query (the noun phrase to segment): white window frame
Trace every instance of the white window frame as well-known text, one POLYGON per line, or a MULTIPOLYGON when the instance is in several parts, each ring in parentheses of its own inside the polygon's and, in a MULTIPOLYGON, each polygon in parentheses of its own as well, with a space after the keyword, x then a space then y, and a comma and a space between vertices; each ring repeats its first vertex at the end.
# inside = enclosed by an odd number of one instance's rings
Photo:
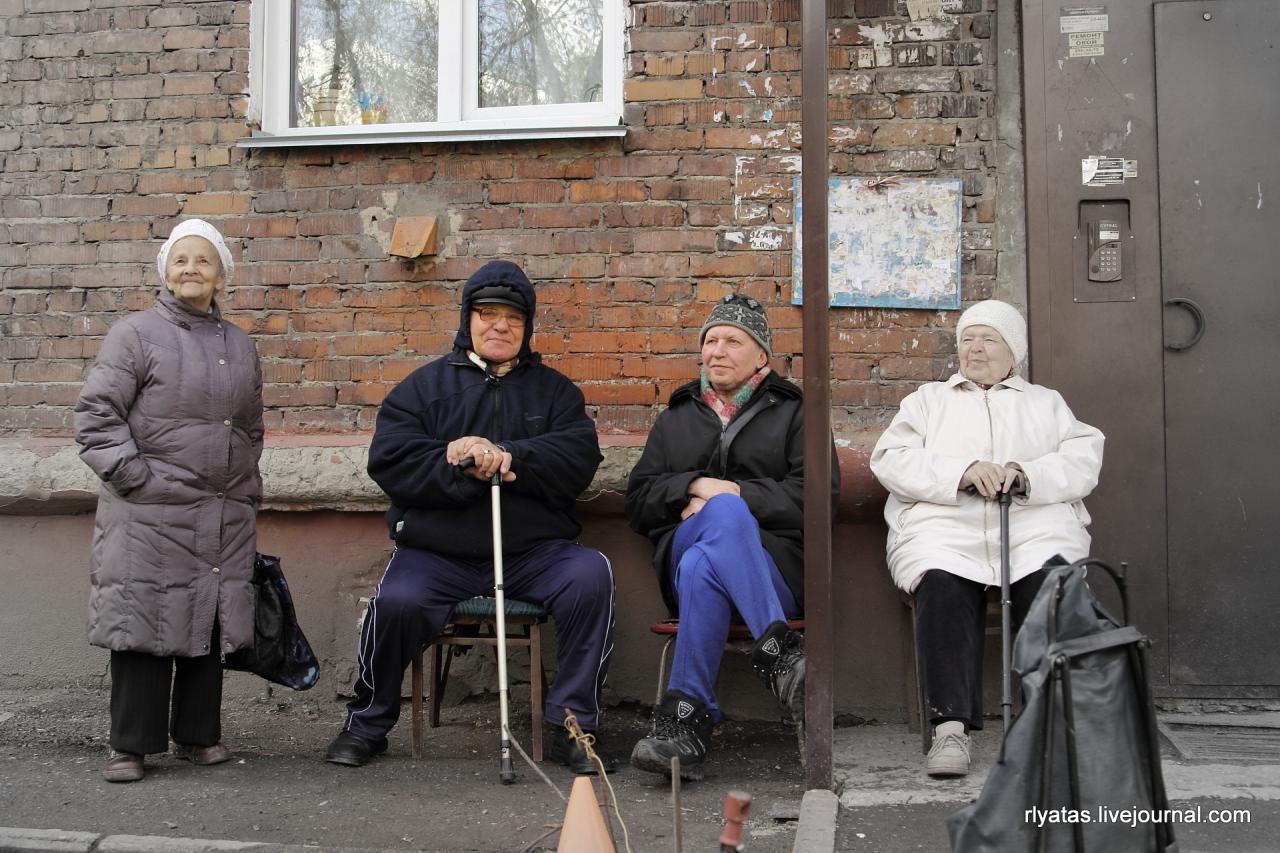
POLYGON ((603 98, 602 102, 481 108, 477 105, 479 0, 440 0, 439 22, 437 122, 317 127, 291 127, 294 0, 253 0, 251 9, 250 94, 249 120, 262 128, 238 143, 243 147, 265 147, 534 138, 622 136, 626 130, 622 123, 624 55, 624 0, 603 0, 603 98))

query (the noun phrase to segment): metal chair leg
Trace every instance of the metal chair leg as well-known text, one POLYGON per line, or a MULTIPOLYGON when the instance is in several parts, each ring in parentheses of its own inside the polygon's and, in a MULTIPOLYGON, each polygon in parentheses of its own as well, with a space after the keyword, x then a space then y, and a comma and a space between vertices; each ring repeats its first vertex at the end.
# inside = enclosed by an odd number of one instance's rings
POLYGON ((534 623, 528 627, 529 642, 532 737, 532 757, 535 762, 543 761, 544 705, 545 682, 541 654, 541 625, 534 623))
POLYGON ((657 688, 654 703, 655 707, 661 703, 665 691, 668 674, 668 668, 672 646, 675 642, 676 638, 676 634, 672 634, 667 639, 664 644, 660 657, 657 688))
POLYGON ((423 649, 419 648, 412 660, 412 692, 411 696, 412 732, 412 754, 415 759, 421 758, 423 747, 423 703, 424 699, 423 690, 423 649))

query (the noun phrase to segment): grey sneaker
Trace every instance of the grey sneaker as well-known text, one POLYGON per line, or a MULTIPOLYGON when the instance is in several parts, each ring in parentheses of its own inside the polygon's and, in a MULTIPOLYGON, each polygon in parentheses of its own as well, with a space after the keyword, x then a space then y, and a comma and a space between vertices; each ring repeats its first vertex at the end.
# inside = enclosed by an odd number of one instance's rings
POLYGON ((668 691, 659 705, 655 708, 650 734, 637 743, 631 756, 631 765, 649 772, 671 775, 671 758, 680 758, 680 774, 682 779, 697 780, 703 778, 703 765, 709 751, 711 735, 714 723, 705 703, 678 691, 668 691))
POLYGON ((966 734, 947 733, 939 736, 935 735, 927 760, 926 770, 928 775, 937 778, 960 777, 968 774, 970 763, 970 737, 966 734))

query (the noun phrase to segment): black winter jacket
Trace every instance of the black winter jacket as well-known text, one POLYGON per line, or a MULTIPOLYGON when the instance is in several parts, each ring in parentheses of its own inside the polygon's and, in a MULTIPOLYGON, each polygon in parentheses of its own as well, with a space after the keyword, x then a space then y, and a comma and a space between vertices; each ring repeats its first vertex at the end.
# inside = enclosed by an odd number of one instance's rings
MULTIPOLYGON (((451 559, 485 565, 493 559, 489 485, 463 473, 444 459, 448 442, 467 435, 481 435, 510 451, 516 480, 501 486, 503 549, 507 555, 519 555, 550 539, 575 539, 582 529, 573 512, 576 499, 590 484, 602 459, 594 424, 585 411, 583 394, 568 378, 544 364, 527 347, 533 323, 527 323, 526 348, 514 370, 499 378, 470 361, 461 344, 449 355, 416 369, 387 396, 380 409, 370 450, 368 472, 394 503, 386 517, 391 536, 398 544, 428 550, 451 559)), ((465 340, 472 287, 469 282, 464 298, 459 343, 465 340)), ((520 285, 533 316, 533 288, 525 280, 520 285)))
MULTIPOLYGON (((649 434, 643 454, 630 474, 625 504, 630 527, 649 538, 655 545, 654 562, 665 602, 674 615, 677 610, 670 579, 670 544, 688 500, 688 488, 694 479, 705 476, 734 481, 761 528, 761 542, 773 558, 797 602, 803 607, 803 420, 801 391, 773 372, 724 429, 717 414, 700 399, 698 380, 678 388, 649 434)), ((833 448, 832 487, 833 501, 839 490, 839 471, 833 448)))

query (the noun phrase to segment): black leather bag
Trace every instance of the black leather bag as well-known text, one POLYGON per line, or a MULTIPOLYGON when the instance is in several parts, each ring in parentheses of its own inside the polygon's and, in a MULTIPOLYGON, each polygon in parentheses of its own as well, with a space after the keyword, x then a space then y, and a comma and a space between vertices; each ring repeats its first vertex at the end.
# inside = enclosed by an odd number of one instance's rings
POLYGON ((253 646, 226 655, 224 667, 228 669, 251 672, 269 681, 297 690, 306 690, 315 685, 319 676, 319 664, 298 623, 292 598, 278 557, 262 554, 256 554, 252 584, 256 594, 253 646))

